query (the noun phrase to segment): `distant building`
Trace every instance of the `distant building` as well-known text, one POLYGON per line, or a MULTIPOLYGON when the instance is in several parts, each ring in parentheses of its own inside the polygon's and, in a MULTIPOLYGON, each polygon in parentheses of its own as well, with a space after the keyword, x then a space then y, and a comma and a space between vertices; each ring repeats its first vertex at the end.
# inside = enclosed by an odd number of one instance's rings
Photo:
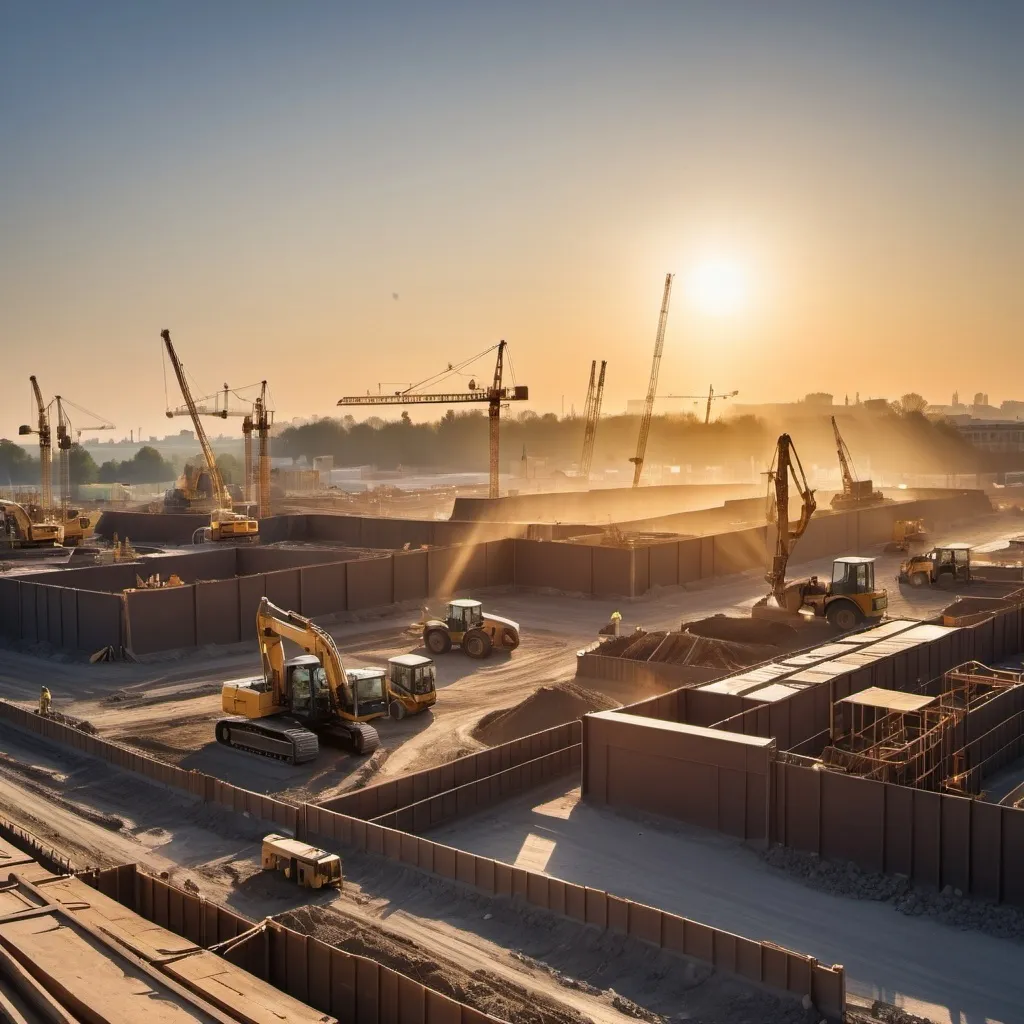
POLYGON ((803 400, 805 404, 817 406, 826 406, 831 407, 833 404, 833 395, 828 393, 808 393, 803 400))
POLYGON ((890 411, 890 405, 889 401, 883 398, 876 398, 872 399, 865 399, 862 406, 865 411, 873 413, 881 413, 890 411))
POLYGON ((1024 423, 1001 421, 973 420, 969 422, 957 424, 957 428, 962 437, 974 446, 987 451, 1005 453, 1024 453, 1024 423))

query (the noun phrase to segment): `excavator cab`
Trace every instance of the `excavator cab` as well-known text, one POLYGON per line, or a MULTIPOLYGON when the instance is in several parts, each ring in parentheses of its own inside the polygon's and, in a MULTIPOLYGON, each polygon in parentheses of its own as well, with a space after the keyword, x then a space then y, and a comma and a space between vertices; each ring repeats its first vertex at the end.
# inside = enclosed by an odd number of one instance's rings
POLYGON ((872 593, 874 589, 875 568, 873 560, 849 557, 836 559, 833 564, 833 569, 831 587, 831 593, 837 595, 851 595, 872 593))
MULTIPOLYGON (((302 655, 286 661, 287 683, 285 693, 289 696, 291 714, 306 724, 320 724, 333 722, 337 716, 333 703, 325 669, 316 655, 302 655)), ((386 713, 385 672, 377 667, 347 670, 351 691, 351 700, 339 689, 343 704, 338 710, 354 719, 378 717, 386 713)))

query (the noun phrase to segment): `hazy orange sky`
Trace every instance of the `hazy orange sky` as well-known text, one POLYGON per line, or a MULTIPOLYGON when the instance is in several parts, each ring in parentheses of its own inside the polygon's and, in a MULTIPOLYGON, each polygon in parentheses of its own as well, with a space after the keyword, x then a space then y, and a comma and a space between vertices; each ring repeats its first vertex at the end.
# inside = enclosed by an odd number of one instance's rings
POLYGON ((1020 352, 1024 321, 1024 3, 899 2, 453 3, 372 5, 148 2, 5 4, 0 29, 0 435, 13 436, 29 412, 28 376, 129 428, 167 432, 158 332, 168 326, 188 369, 208 389, 269 378, 278 417, 334 415, 336 398, 389 381, 416 381, 505 337, 537 411, 581 410, 591 358, 609 359, 606 412, 644 394, 664 272, 678 273, 659 391, 740 390, 742 402, 791 399, 811 390, 889 397, 914 389, 936 402, 985 390, 993 400, 1024 397, 1020 352), (727 316, 701 309, 688 281, 716 260, 744 278, 744 301, 727 316))

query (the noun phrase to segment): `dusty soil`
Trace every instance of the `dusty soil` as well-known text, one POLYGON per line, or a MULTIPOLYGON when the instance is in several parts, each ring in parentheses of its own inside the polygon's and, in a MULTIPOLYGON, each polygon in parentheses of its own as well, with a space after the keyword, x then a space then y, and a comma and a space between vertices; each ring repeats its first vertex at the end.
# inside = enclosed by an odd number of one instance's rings
POLYGON ((365 854, 345 857, 345 891, 310 894, 259 868, 259 842, 265 830, 252 819, 197 802, 111 766, 7 726, 0 726, 0 743, 8 754, 0 768, 0 812, 82 867, 105 866, 134 861, 184 887, 229 906, 253 919, 283 914, 287 924, 378 960, 513 1024, 621 1024, 624 1016, 653 1021, 687 1020, 713 1024, 740 1021, 786 1024, 816 1024, 817 1017, 792 1001, 779 998, 688 960, 508 901, 494 899, 365 854))
POLYGON ((567 723, 582 718, 585 714, 621 706, 618 702, 604 694, 572 682, 550 686, 543 686, 513 708, 491 712, 483 716, 471 734, 473 738, 488 746, 494 746, 515 740, 550 727, 567 723))

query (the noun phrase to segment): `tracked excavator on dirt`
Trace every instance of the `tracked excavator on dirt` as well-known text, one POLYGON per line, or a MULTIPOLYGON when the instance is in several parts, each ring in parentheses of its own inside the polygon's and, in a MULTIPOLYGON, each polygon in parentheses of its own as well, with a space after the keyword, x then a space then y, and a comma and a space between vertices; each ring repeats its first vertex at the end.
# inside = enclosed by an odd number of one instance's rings
POLYGON ((319 737, 343 744, 358 754, 369 754, 379 746, 379 734, 368 722, 389 715, 396 720, 425 711, 436 702, 435 666, 429 658, 405 655, 390 659, 387 668, 346 669, 334 640, 328 632, 297 613, 278 608, 264 596, 257 611, 257 632, 264 671, 263 678, 222 684, 222 709, 231 716, 216 722, 216 739, 225 745, 296 764, 314 760, 319 754, 319 737), (283 645, 285 638, 302 647, 306 654, 285 660, 283 645))
POLYGON ((64 528, 62 524, 51 520, 44 522, 34 522, 26 509, 16 502, 0 499, 0 548, 21 548, 60 547, 64 540, 64 528))
POLYGON ((216 722, 215 732, 218 743, 296 764, 313 760, 319 755, 319 738, 341 742, 358 754, 367 754, 379 747, 379 734, 369 722, 389 713, 384 671, 380 669, 346 670, 332 635, 302 616, 280 609, 263 597, 257 613, 257 631, 264 672, 263 677, 243 682, 227 682, 222 685, 222 709, 231 716, 216 722), (292 640, 307 653, 285 660, 283 639, 292 640))

